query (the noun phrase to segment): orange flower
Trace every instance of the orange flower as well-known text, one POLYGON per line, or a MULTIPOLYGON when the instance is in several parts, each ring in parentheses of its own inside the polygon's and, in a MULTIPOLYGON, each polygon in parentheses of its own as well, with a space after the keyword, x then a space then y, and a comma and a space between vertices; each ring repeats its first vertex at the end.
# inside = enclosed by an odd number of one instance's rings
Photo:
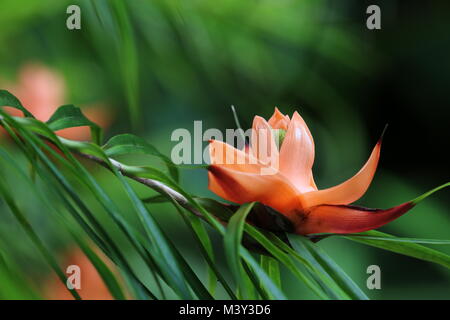
MULTIPOLYGON (((26 64, 19 70, 18 81, 16 84, 2 85, 20 100, 25 107, 39 120, 43 121, 47 121, 58 108, 65 103, 66 86, 64 80, 61 75, 50 69, 40 64, 26 64)), ((97 105, 83 109, 83 113, 92 121, 103 127, 109 126, 111 118, 106 111, 105 107, 97 105)), ((74 127, 58 131, 58 135, 65 138, 76 140, 88 140, 90 137, 90 131, 88 127, 74 127)), ((18 109, 8 108, 8 112, 15 116, 22 116, 22 114, 18 109)))
POLYGON ((350 205, 364 195, 374 176, 380 155, 381 139, 376 144, 367 162, 358 173, 348 180, 336 186, 326 189, 318 190, 313 178, 312 169, 314 158, 314 143, 313 138, 305 122, 296 111, 291 119, 276 108, 274 114, 268 121, 257 115, 254 119, 250 148, 245 151, 238 150, 223 142, 212 140, 210 144, 209 189, 224 199, 240 204, 257 201, 274 209, 285 216, 293 223, 296 233, 304 235, 319 233, 352 233, 361 232, 377 228, 395 219, 413 207, 415 202, 408 202, 387 210, 364 208, 350 205), (281 131, 285 136, 279 149, 274 138, 280 135, 281 131))

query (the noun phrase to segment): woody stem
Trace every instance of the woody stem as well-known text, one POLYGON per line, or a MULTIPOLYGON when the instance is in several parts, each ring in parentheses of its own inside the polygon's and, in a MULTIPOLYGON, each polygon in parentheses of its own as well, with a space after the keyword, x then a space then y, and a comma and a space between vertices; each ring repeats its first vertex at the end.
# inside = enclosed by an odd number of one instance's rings
MULTIPOLYGON (((183 207, 197 216, 202 217, 204 216, 201 213, 193 207, 190 204, 186 198, 180 193, 159 181, 153 179, 140 177, 135 175, 127 170, 125 166, 121 163, 111 158, 109 158, 110 163, 120 172, 124 175, 142 184, 147 186, 161 194, 170 196, 173 199, 183 207)), ((77 151, 71 150, 75 153, 79 155, 84 158, 88 159, 97 163, 111 171, 111 169, 105 161, 95 156, 77 151)))

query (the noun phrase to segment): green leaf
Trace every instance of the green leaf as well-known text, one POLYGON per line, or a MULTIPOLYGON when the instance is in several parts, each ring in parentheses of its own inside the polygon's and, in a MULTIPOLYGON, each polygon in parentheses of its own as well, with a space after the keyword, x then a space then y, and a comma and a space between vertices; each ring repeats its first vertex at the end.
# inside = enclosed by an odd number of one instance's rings
MULTIPOLYGON (((249 204, 242 205, 239 209, 231 218, 227 227, 227 230, 224 237, 224 244, 226 257, 231 270, 238 284, 239 285, 244 279, 240 257, 239 250, 242 238, 244 228, 245 220, 248 214, 253 207, 254 203, 247 203, 249 204)), ((245 293, 248 289, 244 287, 246 286, 241 286, 243 292, 245 293)))
MULTIPOLYGON (((7 120, 32 147, 41 160, 45 161, 46 165, 55 169, 52 163, 46 158, 41 149, 45 150, 66 166, 74 175, 81 182, 89 188, 95 197, 102 205, 106 211, 117 224, 146 263, 153 263, 150 259, 161 262, 161 256, 155 255, 154 248, 148 248, 149 245, 136 230, 132 229, 119 213, 112 202, 87 171, 74 157, 68 149, 69 147, 73 151, 84 151, 102 159, 110 166, 109 160, 99 147, 89 143, 72 141, 58 137, 44 124, 38 121, 31 121, 24 118, 13 118, 6 114, 7 120), (59 154, 31 133, 31 131, 42 135, 53 142, 63 152, 64 157, 59 154)), ((153 168, 128 166, 120 164, 122 170, 128 174, 157 180, 162 182, 174 189, 186 197, 193 210, 198 210, 212 226, 222 234, 226 232, 221 224, 190 195, 183 190, 173 181, 160 171, 153 168)), ((264 297, 269 296, 284 300, 285 296, 261 268, 251 255, 240 245, 240 255, 249 266, 249 270, 257 275, 264 287, 264 297), (271 294, 265 294, 267 292, 271 294)), ((164 187, 155 187, 155 184, 150 186, 159 192, 164 193, 164 187)), ((53 171, 60 180, 58 181, 63 181, 57 172, 53 171)), ((142 290, 146 290, 145 286, 141 286, 142 290)), ((166 270, 166 268, 158 268, 161 273, 161 269, 166 270)), ((169 277, 165 277, 166 281, 171 279, 169 277)), ((184 278, 188 283, 190 279, 184 278)), ((79 203, 83 209, 83 203, 79 203)), ((258 282, 253 285, 259 286, 258 282)), ((119 256, 120 252, 116 252, 119 256)))
MULTIPOLYGON (((55 208, 55 203, 58 203, 58 197, 55 197, 52 193, 52 201, 49 201, 47 197, 44 197, 40 189, 36 189, 33 182, 20 167, 13 165, 13 158, 4 150, 0 148, 0 157, 5 160, 1 163, 7 163, 11 168, 17 172, 20 177, 29 184, 29 190, 39 197, 46 206, 49 212, 58 213, 54 216, 67 228, 67 230, 85 253, 104 281, 113 297, 120 300, 125 299, 125 297, 115 276, 106 265, 89 246, 85 244, 82 236, 77 232, 74 229, 66 220, 65 214, 61 214, 61 208, 55 208)), ((93 240, 96 241, 97 237, 93 232, 88 225, 86 225, 83 219, 76 219, 82 227, 88 228, 88 234, 94 238, 93 240)), ((43 177, 48 188, 52 188, 60 195, 60 189, 54 185, 49 185, 51 177, 44 175, 43 177)), ((43 174, 41 168, 37 167, 37 172, 41 177, 43 174)), ((67 207, 72 205, 66 202, 67 207)), ((63 198, 61 199, 67 201, 63 198)))
POLYGON ((141 110, 138 102, 139 96, 139 67, 138 56, 133 28, 128 11, 128 7, 126 2, 119 0, 113 0, 109 2, 112 7, 115 21, 117 22, 119 37, 118 49, 120 65, 127 97, 130 114, 131 122, 134 127, 143 124, 140 121, 140 114, 141 110))
POLYGON ((21 271, 21 267, 9 256, 8 256, 3 248, 7 248, 10 253, 10 246, 8 246, 0 240, 0 283, 2 284, 0 287, 0 300, 32 300, 43 299, 29 284, 29 280, 26 273, 25 274, 21 271))
POLYGON ((351 299, 367 300, 368 297, 345 272, 340 266, 335 263, 333 259, 328 256, 325 251, 305 237, 292 234, 287 234, 290 242, 294 248, 298 248, 298 246, 304 246, 318 263, 327 273, 342 289, 351 299))
POLYGON ((278 261, 273 258, 270 257, 265 255, 261 255, 260 257, 260 261, 261 267, 268 275, 274 282, 277 286, 281 288, 281 277, 280 272, 279 265, 278 261))
MULTIPOLYGON (((156 263, 163 274, 164 278, 181 297, 187 299, 192 299, 193 297, 187 285, 194 278, 188 269, 181 270, 179 265, 177 264, 179 259, 175 259, 175 248, 171 246, 167 238, 162 232, 156 222, 147 210, 123 176, 111 163, 108 157, 99 146, 92 144, 81 142, 71 142, 72 146, 96 156, 103 160, 120 181, 133 204, 136 212, 143 225, 147 235, 150 241, 141 240, 141 236, 125 221, 112 201, 86 170, 74 159, 72 159, 77 166, 81 174, 85 175, 89 180, 89 186, 103 204, 112 217, 119 225, 143 259, 148 263, 147 258, 151 256, 153 261, 149 264, 149 268, 152 269, 152 264, 156 263), (182 273, 190 275, 190 278, 184 278, 182 273)), ((155 174, 160 175, 161 173, 155 169, 139 167, 135 169, 139 172, 155 174)))
POLYGON ((90 127, 91 133, 91 138, 96 144, 100 145, 102 141, 102 129, 96 124, 90 120, 82 113, 81 109, 73 105, 63 105, 57 109, 47 122, 47 124, 52 131, 56 131, 68 128, 86 126, 90 127))
POLYGON ((239 290, 243 295, 245 297, 251 296, 251 288, 249 288, 244 284, 248 281, 247 276, 264 299, 268 299, 272 295, 277 299, 285 299, 284 295, 266 273, 249 253, 241 244, 245 222, 247 216, 255 203, 247 203, 249 204, 242 205, 230 219, 224 237, 225 254, 231 270, 239 286, 239 290), (245 264, 243 269, 240 258, 243 258, 245 264), (259 284, 261 283, 266 290, 264 290, 259 284))
POLYGON ((216 217, 223 221, 227 222, 232 217, 234 213, 224 204, 216 200, 207 198, 195 198, 195 200, 207 210, 213 214, 216 217))
POLYGON ((166 195, 160 194, 158 195, 157 195, 141 199, 142 202, 147 203, 166 203, 170 201, 167 197, 166 195))
MULTIPOLYGON (((211 282, 217 280, 221 283, 231 299, 236 300, 237 298, 233 292, 220 272, 215 264, 214 259, 213 247, 208 234, 206 230, 198 217, 193 215, 189 216, 186 215, 183 208, 173 199, 169 196, 167 196, 173 204, 182 217, 191 232, 196 239, 199 245, 200 250, 206 261, 208 265, 208 277, 211 287, 211 282)), ((215 288, 215 282, 213 286, 213 289, 215 288)), ((209 291, 214 292, 214 289, 209 291)))
POLYGON ((172 283, 174 290, 177 290, 181 297, 185 299, 192 299, 192 295, 187 286, 186 281, 182 275, 183 271, 191 273, 186 268, 186 264, 184 270, 180 269, 179 261, 180 256, 177 256, 173 246, 171 246, 167 238, 159 227, 157 223, 142 202, 131 188, 126 180, 122 177, 121 173, 113 169, 116 175, 122 183, 129 196, 142 223, 149 239, 153 245, 153 249, 157 252, 161 259, 157 260, 160 265, 162 272, 167 274, 166 279, 172 283))
POLYGON ((426 198, 436 192, 440 190, 450 186, 450 182, 443 184, 427 192, 411 201, 412 204, 415 205, 419 203, 426 198))
POLYGON ((171 159, 158 151, 155 147, 147 142, 143 139, 134 135, 130 134, 121 134, 113 137, 103 146, 106 154, 110 157, 114 157, 119 155, 130 154, 145 154, 155 156, 162 160, 165 164, 170 174, 175 181, 179 181, 179 174, 178 169, 171 159))
MULTIPOLYGON (((31 154, 26 149, 25 154, 31 156, 37 155, 44 163, 55 178, 87 217, 108 245, 108 249, 105 254, 112 254, 111 259, 120 266, 127 276, 130 284, 139 298, 157 298, 153 294, 137 277, 120 251, 104 229, 87 207, 78 196, 78 194, 63 175, 41 150, 45 150, 70 170, 72 170, 76 177, 88 184, 95 182, 82 165, 69 153, 67 149, 61 142, 62 138, 58 138, 45 124, 34 119, 26 118, 14 118, 3 112, 1 113, 5 118, 19 133, 24 138, 24 142, 32 148, 35 153, 31 154), (55 143, 65 155, 66 159, 30 132, 27 131, 30 129, 46 137, 55 143), (76 168, 72 166, 68 159, 71 159, 76 168), (84 172, 84 176, 79 174, 84 172)), ((116 212, 108 211, 137 250, 141 249, 131 230, 116 212)), ((99 193, 94 191, 94 195, 96 195, 100 201, 105 200, 102 196, 103 192, 99 193)), ((107 209, 111 209, 107 203, 103 202, 107 209)), ((103 249, 102 243, 98 242, 99 247, 103 249)), ((22 146, 22 142, 19 140, 17 145, 22 146)), ((81 143, 79 142, 72 142, 75 144, 81 143)), ((137 251, 142 255, 142 251, 137 251)), ((78 217, 77 221, 81 221, 78 217)), ((87 229, 88 234, 91 234, 87 229)), ((97 239, 93 238, 94 242, 97 239)))
POLYGON ((21 103, 16 97, 9 92, 5 90, 0 90, 0 107, 5 106, 12 107, 17 109, 23 112, 26 117, 29 117, 34 118, 34 117, 21 103))
POLYGON ((324 299, 347 299, 348 297, 337 285, 320 265, 305 248, 298 247, 294 249, 292 248, 278 237, 273 234, 269 234, 268 240, 270 241, 280 249, 284 251, 298 263, 300 269, 304 269, 305 273, 313 279, 312 284, 315 285, 314 280, 319 285, 319 290, 310 285, 314 292, 324 299))
POLYGON ((85 6, 89 8, 86 11, 86 16, 90 23, 90 31, 93 35, 95 40, 94 44, 98 52, 107 63, 110 69, 110 73, 116 74, 119 81, 119 85, 123 88, 128 104, 128 110, 132 126, 135 128, 142 125, 141 112, 141 107, 139 104, 139 68, 138 55, 132 22, 129 15, 128 5, 122 1, 99 0, 97 1, 86 1, 85 6), (101 36, 108 33, 108 37, 101 36))
POLYGON ((14 216, 26 233, 41 254, 49 265, 57 275, 60 280, 63 284, 75 299, 82 300, 78 293, 76 289, 69 289, 66 285, 67 278, 65 274, 58 265, 57 261, 52 254, 48 251, 46 247, 42 241, 36 233, 24 214, 21 211, 15 202, 8 190, 3 184, 3 181, 0 182, 0 193, 3 197, 6 203, 9 207, 14 216))
MULTIPOLYGON (((450 256, 446 254, 419 244, 410 242, 390 241, 374 239, 365 239, 360 237, 350 236, 349 237, 343 236, 346 238, 353 241, 372 246, 397 253, 405 255, 426 261, 436 263, 450 269, 450 256)), ((394 236, 375 230, 364 232, 360 234, 372 237, 395 238, 394 236)))
MULTIPOLYGON (((245 231, 253 238, 261 244, 268 252, 288 269, 297 278, 303 282, 321 299, 327 299, 326 295, 320 287, 306 275, 302 271, 293 261, 292 257, 296 258, 300 264, 306 267, 311 272, 320 276, 324 277, 319 270, 318 270, 304 258, 298 254, 272 233, 265 233, 260 231, 256 228, 248 224, 245 227, 245 231), (291 255, 291 256, 286 253, 287 250, 291 255), (270 236, 270 238, 266 236, 266 234, 270 236)), ((331 287, 330 280, 325 278, 325 283, 327 280, 331 287)))
MULTIPOLYGON (((214 294, 219 276, 221 282, 226 284, 222 277, 219 273, 218 269, 214 265, 214 253, 212 244, 209 236, 207 231, 199 218, 195 216, 188 216, 184 215, 186 224, 192 226, 192 230, 196 236, 196 240, 199 242, 199 246, 204 249, 205 253, 205 259, 211 261, 208 264, 208 277, 209 291, 214 294)), ((183 211, 181 207, 178 208, 183 211)))
MULTIPOLYGON (((272 297, 277 300, 286 300, 286 297, 282 291, 276 285, 270 278, 264 270, 260 267, 258 263, 250 254, 246 249, 241 246, 240 249, 240 254, 242 258, 248 265, 252 269, 255 274, 255 278, 260 280, 261 284, 265 289, 264 294, 262 294, 263 299, 268 299, 272 297)), ((258 282, 252 279, 253 282, 256 288, 258 288, 259 284, 258 282)), ((261 294, 261 291, 258 292, 261 294)))
MULTIPOLYGON (((175 247, 168 239, 162 231, 153 217, 121 174, 110 162, 106 154, 102 154, 102 150, 95 150, 96 146, 90 145, 86 145, 86 151, 91 146, 91 153, 98 155, 108 164, 111 170, 121 182, 130 198, 149 238, 152 245, 149 252, 155 252, 157 259, 154 260, 158 265, 161 272, 166 275, 165 280, 172 284, 172 288, 180 294, 180 296, 186 299, 191 299, 192 296, 186 283, 191 285, 191 287, 200 299, 211 299, 212 297, 175 247)), ((168 179, 156 169, 152 169, 151 174, 156 174, 166 179, 168 179)), ((145 168, 139 167, 138 172, 148 172, 149 168, 145 168)))
MULTIPOLYGON (((153 249, 144 249, 148 245, 148 241, 144 241, 139 233, 127 223, 121 215, 113 202, 95 180, 87 171, 73 156, 67 149, 66 144, 78 150, 82 150, 99 157, 107 163, 120 180, 122 176, 111 165, 107 156, 99 146, 89 143, 73 141, 56 137, 53 132, 40 122, 23 121, 22 119, 11 119, 10 120, 19 122, 24 125, 28 126, 39 133, 44 135, 57 144, 64 154, 75 167, 67 166, 72 170, 76 171, 77 177, 88 186, 93 194, 121 229, 142 258, 148 265, 151 271, 155 262, 160 266, 159 270, 165 274, 164 280, 171 282, 172 288, 178 291, 181 297, 189 299, 192 295, 185 284, 188 282, 184 277, 174 276, 173 272, 179 272, 179 270, 170 267, 171 264, 176 263, 176 259, 167 259, 167 256, 161 255, 161 243, 154 242, 153 249), (150 257, 154 261, 149 261, 150 257)), ((159 170, 149 170, 152 168, 131 167, 140 173, 161 176, 159 170)), ((67 164, 69 162, 61 157, 45 144, 40 141, 42 147, 54 155, 58 159, 67 164)), ((43 156, 41 150, 35 149, 38 152, 43 156)), ((30 136, 27 137, 31 139, 37 139, 30 136)), ((162 175, 163 179, 166 176, 162 175)), ((124 184, 125 188, 128 185, 124 184)))
POLYGON ((78 244, 82 250, 88 258, 99 274, 103 280, 109 291, 114 298, 120 300, 125 300, 125 296, 115 276, 107 266, 92 249, 81 240, 81 238, 72 233, 78 244))
MULTIPOLYGON (((292 252, 296 254, 295 258, 297 259, 300 257, 292 249, 286 246, 280 250, 273 242, 272 238, 274 238, 280 241, 277 237, 270 233, 266 233, 273 236, 270 240, 264 235, 266 234, 249 224, 245 224, 245 231, 254 239, 266 250, 271 254, 281 263, 291 271, 294 276, 303 282, 321 298, 326 299, 327 297, 320 287, 306 275, 297 267, 292 259, 285 252, 286 247, 292 252)), ((203 198, 197 198, 196 200, 203 205, 211 212, 222 220, 227 222, 234 213, 226 205, 215 200, 203 198)), ((322 282, 327 283, 327 285, 332 287, 337 288, 330 278, 325 276, 305 259, 301 258, 299 261, 302 265, 306 265, 307 270, 315 275, 316 278, 323 279, 322 282)), ((253 212, 255 207, 251 208, 253 212)), ((335 295, 330 298, 336 298, 335 295)))
MULTIPOLYGON (((225 205, 215 200, 203 198, 194 198, 187 193, 180 190, 183 195, 187 198, 190 205, 201 213, 207 222, 221 234, 225 237, 227 231, 218 220, 218 219, 214 217, 222 215, 223 221, 228 221, 233 214, 225 205)), ((250 277, 254 285, 263 298, 268 299, 271 297, 280 300, 286 299, 285 295, 275 284, 248 251, 241 245, 239 245, 239 253, 242 259, 248 264, 248 269, 246 265, 246 271, 255 273, 260 282, 253 280, 255 277, 250 277)))
POLYGON ((372 240, 387 241, 394 242, 415 243, 422 244, 445 245, 450 245, 450 240, 436 239, 409 238, 389 237, 373 236, 369 236, 362 234, 344 234, 346 235, 339 234, 341 235, 335 234, 338 236, 342 236, 348 238, 372 240))
MULTIPOLYGON (((321 298, 326 299, 326 297, 322 290, 298 268, 292 260, 286 253, 275 246, 265 235, 252 225, 246 223, 245 227, 245 231, 254 239, 266 250, 271 254, 281 263, 291 271, 293 275, 303 282, 321 298)), ((224 221, 229 221, 233 214, 233 213, 228 206, 213 199, 201 198, 196 198, 196 200, 215 216, 224 221)), ((268 274, 268 278, 275 281, 275 283, 265 284, 265 286, 269 285, 271 287, 280 287, 276 284, 277 280, 277 277, 273 278, 268 274)), ((302 260, 301 264, 307 263, 307 260, 302 260)), ((266 271, 263 267, 261 271, 266 271)))

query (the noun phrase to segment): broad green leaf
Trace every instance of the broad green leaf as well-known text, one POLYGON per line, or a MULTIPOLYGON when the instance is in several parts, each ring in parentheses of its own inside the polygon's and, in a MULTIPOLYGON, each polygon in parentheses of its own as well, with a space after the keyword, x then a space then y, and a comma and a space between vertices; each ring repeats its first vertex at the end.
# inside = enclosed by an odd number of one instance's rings
POLYGON ((91 133, 91 138, 96 144, 100 145, 102 142, 102 129, 96 124, 90 120, 82 113, 81 109, 73 105, 63 105, 57 109, 47 122, 48 126, 52 131, 56 131, 68 128, 86 126, 90 127, 91 133))

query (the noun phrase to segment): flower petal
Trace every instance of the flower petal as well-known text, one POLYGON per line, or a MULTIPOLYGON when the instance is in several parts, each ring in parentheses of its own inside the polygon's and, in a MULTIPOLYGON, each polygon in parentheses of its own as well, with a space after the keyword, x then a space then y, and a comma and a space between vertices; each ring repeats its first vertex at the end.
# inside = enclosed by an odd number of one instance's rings
POLYGON ((373 178, 376 171, 379 159, 381 146, 381 138, 374 148, 368 160, 356 175, 344 182, 336 186, 318 191, 309 192, 304 194, 306 205, 310 207, 322 204, 333 204, 337 205, 342 204, 350 204, 362 197, 368 188, 373 178))
POLYGON ((215 140, 211 140, 209 145, 209 149, 210 161, 212 165, 217 165, 221 166, 238 171, 245 172, 256 173, 260 173, 262 164, 258 160, 257 158, 253 157, 251 150, 249 151, 243 150, 239 150, 224 142, 215 140))
POLYGON ((275 109, 274 113, 270 119, 269 118, 268 124, 274 129, 280 129, 287 130, 290 122, 289 116, 285 115, 282 114, 276 106, 275 109))
POLYGON ((299 114, 295 112, 290 123, 280 151, 280 170, 296 187, 302 193, 316 190, 312 177, 312 167, 314 160, 314 142, 311 134, 306 124, 299 114))
POLYGON ((411 202, 407 202, 398 206, 386 210, 365 208, 357 206, 345 205, 320 205, 312 208, 306 213, 298 214, 302 218, 297 220, 296 233, 304 235, 318 233, 338 233, 342 234, 362 232, 378 228, 390 222, 399 217, 411 209, 415 205, 411 202))
POLYGON ((260 161, 273 167, 278 168, 278 163, 279 153, 273 134, 272 129, 265 119, 259 116, 255 116, 254 119, 252 128, 251 147, 254 156, 260 161))
POLYGON ((262 175, 258 173, 252 173, 233 170, 226 166, 215 165, 211 165, 208 170, 209 186, 210 190, 226 200, 240 204, 257 201, 269 206, 290 218, 291 213, 295 214, 295 209, 302 208, 301 195, 298 194, 296 189, 280 174, 266 175, 262 175))

